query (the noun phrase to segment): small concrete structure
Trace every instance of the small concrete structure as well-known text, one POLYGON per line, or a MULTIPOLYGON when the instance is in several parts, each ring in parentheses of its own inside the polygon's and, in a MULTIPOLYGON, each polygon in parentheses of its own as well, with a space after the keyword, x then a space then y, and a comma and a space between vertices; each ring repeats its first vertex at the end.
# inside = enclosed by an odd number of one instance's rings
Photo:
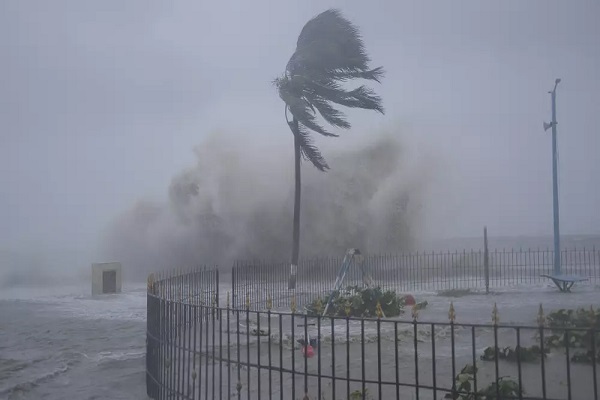
POLYGON ((122 289, 122 267, 120 262, 110 262, 108 263, 96 263, 92 264, 92 295, 106 294, 111 293, 120 293, 122 289))

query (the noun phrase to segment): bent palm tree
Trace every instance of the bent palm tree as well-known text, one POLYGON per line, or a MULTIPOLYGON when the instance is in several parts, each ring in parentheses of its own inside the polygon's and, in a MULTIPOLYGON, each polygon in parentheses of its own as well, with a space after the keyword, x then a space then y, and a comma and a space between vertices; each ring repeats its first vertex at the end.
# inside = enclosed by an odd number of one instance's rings
POLYGON ((382 99, 372 90, 362 85, 349 91, 343 87, 344 83, 353 79, 380 80, 384 73, 382 67, 368 69, 370 60, 366 52, 358 29, 335 9, 330 9, 307 21, 298 38, 296 50, 287 64, 285 74, 274 82, 281 98, 285 103, 285 111, 286 119, 294 137, 295 171, 295 188, 293 230, 293 243, 290 278, 288 288, 295 289, 297 268, 299 254, 300 220, 301 176, 300 169, 301 157, 309 161, 320 171, 326 171, 329 167, 319 150, 313 143, 310 137, 310 131, 326 136, 336 137, 337 135, 328 131, 317 122, 317 114, 334 127, 347 129, 351 126, 342 112, 335 108, 333 104, 354 108, 359 108, 378 111, 383 114, 382 99), (288 111, 292 117, 291 122, 288 116, 288 111))

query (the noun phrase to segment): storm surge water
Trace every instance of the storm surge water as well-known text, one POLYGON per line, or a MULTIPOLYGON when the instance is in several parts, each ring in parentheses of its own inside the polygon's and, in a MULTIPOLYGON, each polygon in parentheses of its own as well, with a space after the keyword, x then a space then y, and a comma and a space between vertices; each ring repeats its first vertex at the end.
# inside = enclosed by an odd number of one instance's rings
POLYGON ((53 285, 47 290, 23 287, 3 290, 0 298, 0 399, 63 399, 67 398, 88 399, 145 399, 144 384, 144 342, 146 311, 145 285, 127 286, 123 294, 91 297, 85 287, 76 286, 70 287, 53 285))
MULTIPOLYGON (((195 150, 196 164, 173 177, 168 192, 168 202, 160 203, 141 200, 115 220, 105 238, 104 248, 109 258, 117 259, 139 274, 163 268, 216 264, 229 267, 235 259, 266 259, 284 261, 290 256, 293 197, 293 176, 291 151, 276 151, 262 144, 221 133, 207 137, 195 150)), ((412 151, 396 134, 377 134, 361 144, 337 149, 333 146, 343 141, 338 139, 326 153, 332 171, 323 174, 304 162, 302 172, 301 253, 302 257, 343 254, 348 247, 357 247, 369 252, 399 252, 413 249, 419 236, 427 191, 435 169, 430 158, 410 156, 412 151)))

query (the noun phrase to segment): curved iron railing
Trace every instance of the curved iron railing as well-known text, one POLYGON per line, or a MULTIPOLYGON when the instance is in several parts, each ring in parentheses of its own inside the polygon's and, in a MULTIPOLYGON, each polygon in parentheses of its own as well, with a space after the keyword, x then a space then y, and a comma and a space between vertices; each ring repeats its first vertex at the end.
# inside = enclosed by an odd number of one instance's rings
POLYGON ((249 295, 241 307, 232 308, 228 292, 223 305, 219 304, 219 271, 206 269, 148 278, 147 393, 153 399, 454 399, 598 399, 598 363, 600 359, 600 314, 599 310, 580 311, 575 318, 589 320, 589 328, 572 327, 566 319, 560 326, 560 314, 548 323, 541 307, 535 326, 501 324, 495 306, 490 324, 465 324, 456 322, 454 307, 450 304, 447 322, 422 322, 416 307, 405 319, 384 318, 381 314, 372 318, 310 316, 298 312, 294 297, 288 310, 274 311, 270 297, 262 311, 251 310, 249 295))
MULTIPOLYGON (((391 289, 401 292, 464 289, 487 291, 508 287, 541 285, 552 282, 541 275, 553 273, 554 253, 549 249, 490 249, 486 260, 485 250, 468 250, 448 252, 420 252, 390 255, 365 255, 364 260, 374 279, 384 289, 391 289)), ((233 308, 244 307, 245 297, 250 296, 251 309, 264 309, 267 297, 271 296, 275 307, 289 307, 291 296, 295 295, 299 303, 310 302, 331 291, 344 257, 317 257, 300 260, 297 270, 297 285, 295 290, 288 290, 289 262, 239 261, 232 267, 233 308)), ((600 248, 568 248, 561 251, 562 273, 586 278, 589 284, 600 284, 600 248)), ((346 278, 349 284, 362 282, 360 271, 351 270, 346 278)))

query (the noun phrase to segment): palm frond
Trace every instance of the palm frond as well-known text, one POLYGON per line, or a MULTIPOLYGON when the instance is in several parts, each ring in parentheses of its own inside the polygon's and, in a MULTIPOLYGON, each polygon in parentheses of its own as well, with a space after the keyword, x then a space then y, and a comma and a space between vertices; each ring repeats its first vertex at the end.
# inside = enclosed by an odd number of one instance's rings
POLYGON ((296 133, 300 141, 300 147, 302 156, 305 160, 309 161, 319 170, 324 172, 330 168, 321 153, 319 149, 315 146, 310 136, 310 132, 300 124, 296 133))
POLYGON ((346 117, 344 113, 336 109, 327 101, 316 95, 311 94, 307 93, 306 97, 308 101, 319 113, 327 122, 333 126, 338 127, 344 129, 348 129, 352 126, 350 124, 346 119, 346 117))
POLYGON ((359 30, 351 22, 344 18, 338 9, 329 9, 309 20, 302 29, 297 41, 297 47, 295 52, 288 64, 287 70, 292 75, 307 69, 334 71, 339 69, 358 70, 367 70, 370 60, 365 50, 359 30))
POLYGON ((303 125, 312 130, 325 136, 337 136, 327 130, 317 123, 314 109, 319 107, 313 104, 312 104, 305 98, 299 95, 294 80, 286 77, 277 79, 275 83, 278 88, 280 96, 287 106, 292 115, 303 125))
POLYGON ((360 71, 344 70, 342 69, 328 72, 328 76, 332 79, 337 80, 342 82, 354 79, 358 79, 373 80, 380 83, 385 74, 383 67, 378 67, 371 70, 358 70, 360 71))
POLYGON ((358 28, 342 16, 339 10, 329 9, 309 20, 302 29, 298 38, 296 50, 286 65, 285 75, 275 80, 280 96, 299 125, 300 132, 295 132, 302 140, 302 154, 305 159, 310 160, 321 172, 329 168, 320 153, 310 140, 310 130, 325 136, 339 136, 328 131, 317 122, 317 113, 329 124, 338 128, 347 129, 351 127, 344 113, 337 109, 334 105, 372 110, 384 113, 382 99, 371 89, 363 86, 353 89, 347 89, 341 84, 354 79, 372 80, 379 83, 384 75, 383 67, 369 68, 370 61, 358 28))
POLYGON ((355 89, 347 91, 340 84, 333 80, 323 80, 321 81, 307 80, 304 83, 304 91, 306 97, 315 98, 320 98, 322 101, 331 102, 351 108, 360 108, 377 111, 383 114, 385 111, 382 104, 382 99, 371 89, 363 85, 355 89))
POLYGON ((352 108, 358 108, 372 110, 379 112, 384 115, 385 111, 382 104, 382 99, 371 89, 364 86, 361 86, 351 91, 347 92, 347 96, 337 99, 331 99, 332 102, 352 108))

